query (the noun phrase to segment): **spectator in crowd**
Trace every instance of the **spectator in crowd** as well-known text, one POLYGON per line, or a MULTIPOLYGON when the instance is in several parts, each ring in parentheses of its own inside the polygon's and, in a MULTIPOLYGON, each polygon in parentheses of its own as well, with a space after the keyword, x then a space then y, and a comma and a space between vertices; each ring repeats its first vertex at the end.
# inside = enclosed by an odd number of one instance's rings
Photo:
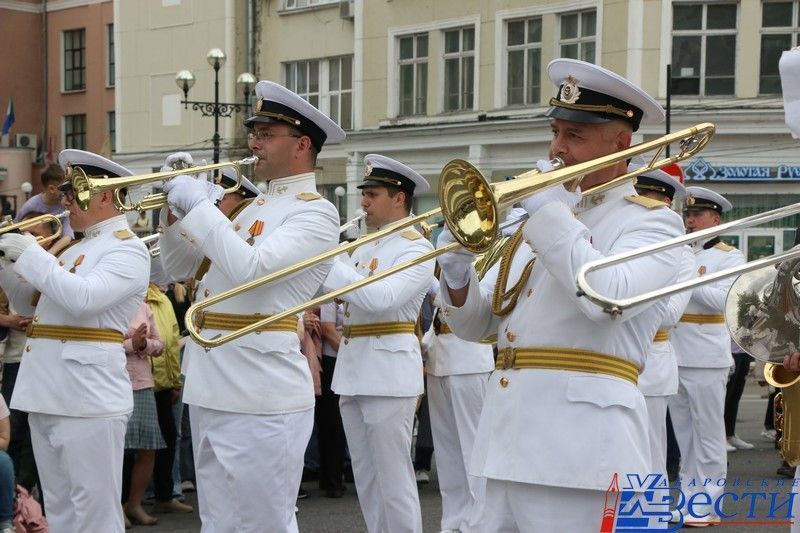
POLYGON ((734 371, 729 375, 726 390, 724 409, 724 418, 726 430, 727 444, 728 452, 734 451, 738 449, 753 449, 754 445, 738 437, 735 432, 736 420, 740 400, 744 389, 746 378, 750 368, 750 364, 753 358, 748 354, 731 339, 731 349, 734 362, 734 371))
POLYGON ((339 396, 332 391, 331 386, 340 341, 343 322, 343 310, 341 305, 335 302, 329 302, 320 307, 320 327, 322 338, 322 355, 321 394, 316 397, 315 416, 320 460, 319 483, 321 489, 325 491, 325 496, 331 498, 341 498, 345 491, 343 477, 346 441, 339 406, 339 396))
POLYGON ((133 523, 143 525, 154 525, 159 520, 145 512, 142 506, 142 499, 153 472, 156 450, 164 448, 166 445, 159 429, 155 398, 153 390, 154 384, 149 358, 160 355, 164 347, 156 326, 152 312, 146 300, 141 303, 132 321, 123 344, 127 358, 126 365, 133 389, 134 407, 131 417, 128 422, 125 438, 125 458, 123 470, 123 490, 122 499, 126 502, 124 507, 125 515, 133 523))
MULTIPOLYGON (((54 164, 47 167, 41 176, 42 192, 28 199, 25 203, 19 210, 16 215, 15 221, 19 221, 29 217, 31 212, 41 213, 57 214, 61 213, 65 210, 61 203, 61 193, 58 188, 65 180, 65 172, 58 164, 54 164)), ((63 229, 62 234, 72 239, 74 238, 74 233, 70 225, 68 217, 64 217, 62 220, 63 229)))
POLYGON ((14 516, 14 497, 15 491, 14 470, 12 461, 6 450, 8 449, 10 437, 10 413, 4 398, 0 398, 0 533, 15 533, 15 529, 12 523, 14 516))

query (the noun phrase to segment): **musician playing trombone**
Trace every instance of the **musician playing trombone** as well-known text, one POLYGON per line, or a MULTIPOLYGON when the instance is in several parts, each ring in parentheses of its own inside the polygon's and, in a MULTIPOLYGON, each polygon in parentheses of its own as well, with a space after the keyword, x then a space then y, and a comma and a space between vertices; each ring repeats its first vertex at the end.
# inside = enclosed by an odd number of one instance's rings
MULTIPOLYGON (((637 196, 630 180, 594 195, 590 190, 628 172, 626 160, 588 173, 580 184, 585 196, 558 185, 521 201, 530 218, 512 238, 506 262, 502 260, 494 295, 481 291, 469 253, 461 251, 441 255, 443 310, 454 333, 474 342, 494 333, 499 337, 496 370, 490 377, 472 458, 471 473, 486 477, 486 531, 546 531, 595 532, 617 512, 613 497, 607 507, 606 490, 625 486, 628 473, 643 475, 650 471, 646 406, 636 381, 646 362, 645 355, 658 328, 666 303, 659 301, 613 319, 598 307, 576 295, 575 283, 577 268, 594 259, 683 235, 681 219, 663 203, 637 196)), ((568 166, 627 149, 639 124, 655 124, 664 120, 664 109, 640 88, 611 71, 579 60, 557 59, 548 64, 548 76, 559 89, 547 112, 553 134, 549 157, 561 157, 568 166)), ((680 250, 670 249, 592 274, 593 282, 621 298, 658 288, 675 280, 679 271, 680 250)), ((541 171, 551 170, 547 161, 538 162, 541 171)))
MULTIPOLYGON (((397 531, 422 533, 420 504, 410 454, 414 416, 418 396, 423 393, 423 373, 419 341, 415 334, 415 325, 423 299, 432 281, 434 263, 430 260, 405 269, 386 278, 342 295, 344 303, 344 325, 331 387, 340 397, 340 410, 351 457, 360 506, 369 532, 397 531)), ((415 171, 402 163, 380 155, 370 154, 363 159, 367 170, 360 186, 367 227, 383 229, 401 223, 410 215, 413 194, 425 192, 429 186, 427 181, 415 171)), ((323 285, 328 290, 335 290, 431 251, 432 245, 417 231, 407 230, 392 233, 372 243, 356 248, 351 257, 338 257, 323 285)))
MULTIPOLYGON (((85 237, 56 258, 36 244, 36 239, 30 234, 5 234, 0 237, 0 250, 8 264, 3 268, 12 270, 40 292, 11 403, 12 408, 28 412, 32 444, 44 494, 47 517, 52 531, 124 531, 121 497, 123 450, 127 422, 133 407, 131 385, 125 365, 123 335, 145 295, 149 279, 150 259, 143 244, 137 239, 114 203, 111 190, 92 195, 87 210, 79 208, 69 179, 60 187, 63 193, 62 204, 69 211, 71 226, 85 237)), ((79 150, 63 150, 58 157, 62 167, 79 167, 89 175, 113 177, 132 175, 129 170, 100 156, 79 150)), ((25 295, 20 291, 23 301, 13 304, 18 308, 31 303, 30 294, 25 295)))
MULTIPOLYGON (((308 365, 300 350, 295 316, 208 351, 191 342, 184 355, 185 390, 183 399, 190 407, 200 515, 204 530, 248 532, 296 532, 297 526, 294 510, 302 473, 304 452, 313 426, 314 391, 308 365)), ((166 229, 159 241, 166 270, 177 279, 193 274, 205 255, 211 262, 207 272, 198 282, 197 297, 199 301, 324 252, 337 246, 339 218, 335 207, 316 192, 314 169, 317 155, 325 143, 342 142, 345 132, 321 112, 290 90, 266 80, 256 84, 257 102, 252 116, 246 120, 250 150, 259 158, 254 171, 256 178, 267 181, 269 187, 230 221, 211 201, 221 197, 219 190, 189 176, 177 176, 166 183, 171 212, 183 218, 166 229), (193 255, 193 264, 186 268, 185 254, 193 255)), ((210 336, 226 333, 312 298, 319 288, 331 264, 324 263, 303 270, 284 281, 237 294, 207 311, 199 325, 210 336)))

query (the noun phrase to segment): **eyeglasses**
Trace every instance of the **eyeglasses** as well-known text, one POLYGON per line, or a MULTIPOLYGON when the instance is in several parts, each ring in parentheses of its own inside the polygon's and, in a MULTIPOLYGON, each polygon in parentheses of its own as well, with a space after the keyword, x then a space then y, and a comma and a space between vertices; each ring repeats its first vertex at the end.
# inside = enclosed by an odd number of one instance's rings
POLYGON ((73 188, 68 188, 68 189, 60 191, 60 198, 65 200, 70 203, 74 201, 75 197, 75 192, 73 188))
POLYGON ((256 130, 248 132, 247 137, 249 141, 257 140, 262 141, 268 141, 278 137, 290 137, 299 138, 303 135, 280 133, 274 133, 268 130, 263 129, 261 130, 256 130))

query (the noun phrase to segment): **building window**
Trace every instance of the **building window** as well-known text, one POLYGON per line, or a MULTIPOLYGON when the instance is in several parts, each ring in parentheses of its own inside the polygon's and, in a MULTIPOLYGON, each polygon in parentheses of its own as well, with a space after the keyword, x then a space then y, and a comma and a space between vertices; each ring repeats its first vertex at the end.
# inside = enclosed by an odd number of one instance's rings
POLYGON ((428 50, 428 38, 427 34, 399 37, 399 115, 405 116, 416 115, 425 115, 427 111, 428 50))
POLYGON ((78 115, 68 115, 64 116, 64 148, 68 148, 86 150, 86 114, 80 114, 78 115))
POLYGON ((64 91, 81 90, 85 88, 85 29, 73 30, 63 32, 64 66, 64 91))
POLYGON ((107 24, 107 87, 115 87, 115 72, 114 39, 114 29, 113 24, 107 24))
POLYGON ((285 0, 285 9, 299 9, 309 7, 328 4, 338 4, 340 0, 285 0))
POLYGON ((112 152, 116 152, 116 132, 115 115, 115 111, 111 111, 107 113, 107 132, 110 144, 110 148, 112 152))
POLYGON ((460 29, 444 31, 444 111, 470 110, 473 108, 474 92, 475 28, 462 28, 460 29))
POLYGON ((735 63, 737 3, 711 4, 673 4, 672 56, 672 93, 678 95, 712 96, 717 95, 733 95, 735 91, 735 63))
POLYGON ((541 18, 535 18, 512 21, 507 22, 507 52, 506 56, 507 66, 507 91, 506 95, 507 105, 528 105, 538 103, 540 99, 541 51, 541 41, 542 27, 541 18))
POLYGON ((596 54, 596 9, 565 14, 560 17, 560 44, 561 57, 566 58, 579 59, 587 62, 594 63, 596 54))
POLYGON ((343 56, 334 58, 301 61, 284 64, 284 74, 287 87, 308 101, 327 115, 344 129, 352 129, 353 125, 352 64, 353 56, 343 56))
POLYGON ((762 33, 761 38, 760 61, 759 94, 781 94, 781 85, 778 64, 783 51, 788 50, 798 45, 798 34, 800 34, 800 2, 795 1, 786 1, 764 2, 762 6, 762 33))

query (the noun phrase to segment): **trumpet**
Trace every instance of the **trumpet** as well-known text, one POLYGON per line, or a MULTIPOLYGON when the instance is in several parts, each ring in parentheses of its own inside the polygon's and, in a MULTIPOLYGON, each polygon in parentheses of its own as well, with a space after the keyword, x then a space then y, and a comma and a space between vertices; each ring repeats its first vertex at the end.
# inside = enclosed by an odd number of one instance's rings
POLYGON ((164 172, 149 173, 124 177, 109 178, 102 176, 88 176, 84 170, 79 167, 67 167, 67 179, 71 182, 77 205, 83 210, 88 209, 90 199, 94 195, 108 191, 113 192, 115 206, 122 212, 157 209, 167 205, 167 195, 163 193, 149 194, 137 203, 131 204, 126 203, 122 191, 127 188, 134 186, 171 179, 179 175, 198 174, 230 167, 236 172, 236 185, 225 189, 226 194, 237 191, 241 185, 242 172, 241 166, 256 163, 258 158, 253 156, 236 161, 212 164, 164 172))
POLYGON ((44 214, 14 223, 9 216, 0 221, 0 235, 7 233, 18 231, 23 231, 29 228, 34 227, 40 224, 49 222, 55 224, 55 230, 52 235, 44 237, 38 235, 36 238, 38 244, 43 244, 60 238, 63 230, 63 226, 62 219, 69 216, 69 211, 64 211, 57 214, 44 214))
POLYGON ((533 169, 507 182, 491 184, 467 161, 455 160, 445 166, 440 177, 440 207, 407 219, 401 223, 365 236, 359 239, 224 292, 192 305, 186 314, 186 326, 190 336, 207 350, 243 336, 267 325, 299 313, 408 268, 415 266, 462 246, 476 253, 482 253, 491 248, 500 237, 498 218, 499 210, 542 190, 580 178, 587 174, 616 164, 647 152, 656 151, 655 155, 642 167, 583 193, 595 194, 645 173, 693 156, 707 144, 714 132, 713 124, 705 123, 588 162, 568 167, 559 159, 551 160, 554 170, 546 173, 533 169), (219 302, 285 277, 395 232, 421 223, 441 213, 456 238, 455 242, 331 292, 226 334, 207 339, 200 335, 199 326, 205 309, 219 302), (681 149, 675 156, 659 159, 667 146, 676 142, 681 142, 681 149))
POLYGON ((356 212, 357 216, 340 226, 339 231, 340 234, 354 227, 360 228, 360 224, 366 217, 366 213, 362 210, 357 210, 356 212))
POLYGON ((160 248, 157 243, 160 237, 160 233, 156 233, 143 237, 140 239, 148 248, 150 255, 154 258, 160 256, 160 248), (150 247, 151 243, 156 243, 154 246, 150 247))

